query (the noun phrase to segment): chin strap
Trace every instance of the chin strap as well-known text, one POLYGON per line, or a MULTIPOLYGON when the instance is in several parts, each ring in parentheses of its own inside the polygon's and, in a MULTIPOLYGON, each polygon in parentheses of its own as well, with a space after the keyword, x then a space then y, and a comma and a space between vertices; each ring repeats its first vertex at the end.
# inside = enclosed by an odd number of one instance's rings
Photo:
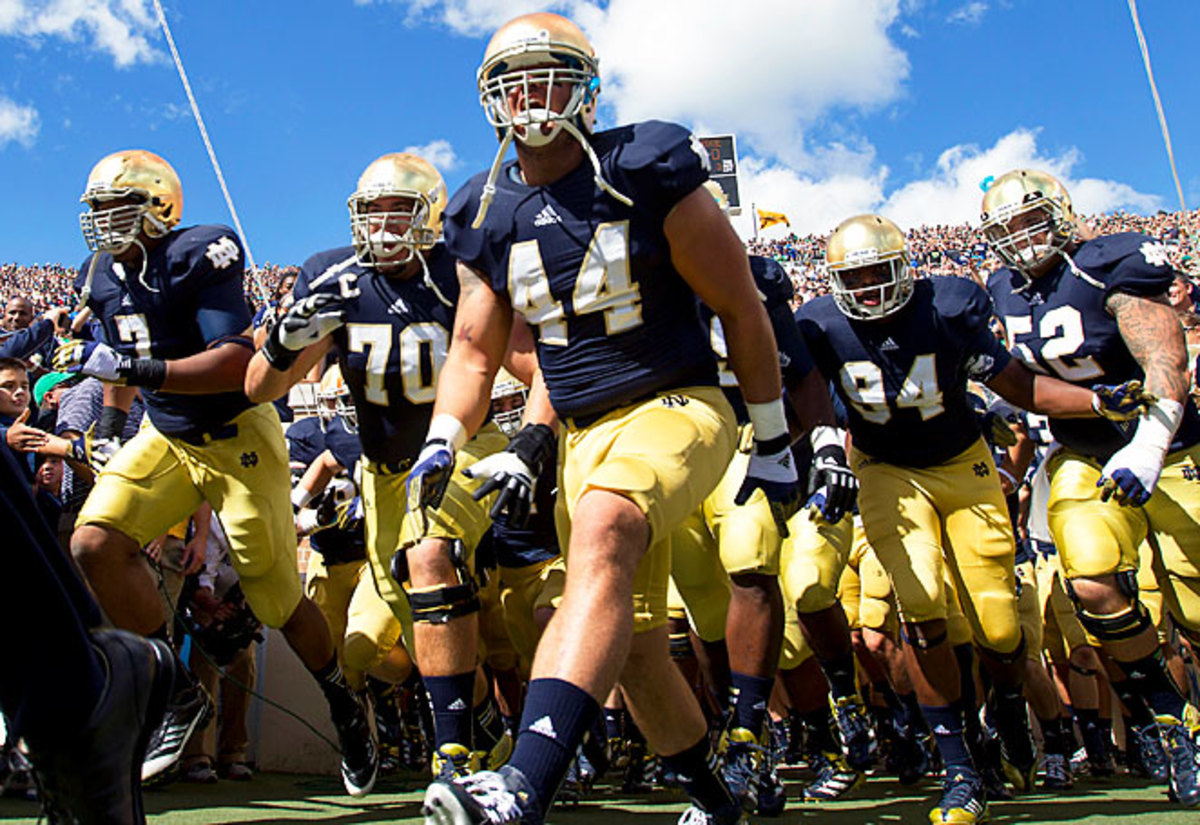
MULTIPOLYGON (((591 163, 594 173, 594 182, 600 189, 614 199, 628 207, 633 207, 633 200, 619 191, 604 179, 599 160, 590 142, 572 120, 561 120, 560 124, 562 128, 579 142, 591 163)), ((515 128, 510 125, 506 130, 484 185, 478 210, 472 225, 472 229, 480 229, 496 192, 495 182, 498 176, 505 155, 515 136, 515 128)))
POLYGON ((448 299, 435 283, 432 277, 424 256, 420 250, 414 246, 412 250, 422 266, 424 284, 432 290, 441 303, 448 307, 453 307, 456 305, 448 299))

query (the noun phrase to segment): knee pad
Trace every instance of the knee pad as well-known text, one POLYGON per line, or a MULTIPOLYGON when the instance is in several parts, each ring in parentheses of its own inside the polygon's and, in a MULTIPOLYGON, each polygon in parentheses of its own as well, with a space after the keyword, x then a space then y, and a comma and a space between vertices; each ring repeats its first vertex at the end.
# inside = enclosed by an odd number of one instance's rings
POLYGON ((465 583, 451 586, 439 586, 423 590, 414 590, 406 591, 414 623, 444 624, 454 619, 479 612, 481 607, 477 586, 472 578, 465 583))
POLYGON ((1113 614, 1093 614, 1079 607, 1076 611, 1080 622, 1089 633, 1101 642, 1110 641, 1119 641, 1132 638, 1149 629, 1153 629, 1153 622, 1149 614, 1140 602, 1134 601, 1130 607, 1113 614))
POLYGON ((675 660, 686 659, 693 657, 693 652, 688 631, 685 629, 681 632, 671 632, 669 635, 669 653, 671 658, 675 660))
POLYGON ((1069 661, 1068 662, 1068 669, 1086 678, 1097 676, 1097 670, 1090 668, 1081 666, 1069 661))
POLYGON ((993 649, 979 645, 978 646, 981 655, 1002 665, 1010 665, 1020 661, 1025 658, 1027 647, 1026 640, 1023 630, 1019 642, 1015 649, 1008 653, 1001 653, 993 649))

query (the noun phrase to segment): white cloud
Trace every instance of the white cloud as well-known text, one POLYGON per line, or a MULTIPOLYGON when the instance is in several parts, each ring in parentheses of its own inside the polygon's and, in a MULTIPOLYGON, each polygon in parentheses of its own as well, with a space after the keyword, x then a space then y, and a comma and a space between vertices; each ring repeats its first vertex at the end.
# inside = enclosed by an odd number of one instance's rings
POLYGON ((406 146, 402 151, 418 155, 428 161, 443 173, 459 168, 461 162, 450 142, 444 139, 436 139, 422 146, 406 146))
POLYGON ((956 9, 948 15, 947 22, 954 24, 971 25, 979 25, 989 8, 988 3, 980 0, 974 0, 956 9))
POLYGON ((803 234, 828 232, 842 219, 857 213, 875 211, 890 217, 903 227, 934 224, 977 223, 982 196, 981 183, 989 176, 997 176, 1013 168, 1028 167, 1042 169, 1058 177, 1070 192, 1077 213, 1094 214, 1125 208, 1147 213, 1163 206, 1160 197, 1139 192, 1124 183, 1106 179, 1074 177, 1073 171, 1082 158, 1074 148, 1055 155, 1038 150, 1036 130, 1016 129, 986 149, 973 145, 956 145, 942 151, 931 174, 889 190, 886 185, 889 171, 885 166, 866 174, 846 174, 814 179, 779 164, 769 164, 752 157, 745 159, 740 169, 740 187, 745 213, 734 222, 744 237, 750 233, 749 204, 789 215, 791 230, 773 227, 765 233, 772 237, 794 231, 803 234))
POLYGON ((21 105, 0 94, 0 150, 11 142, 16 142, 28 147, 32 144, 40 129, 40 116, 34 107, 21 105))
POLYGON ((152 62, 160 56, 150 42, 157 30, 156 18, 149 0, 15 0, 0 0, 0 35, 28 38, 36 41, 44 37, 61 38, 73 43, 82 42, 110 56, 118 67, 128 67, 141 62, 152 62))

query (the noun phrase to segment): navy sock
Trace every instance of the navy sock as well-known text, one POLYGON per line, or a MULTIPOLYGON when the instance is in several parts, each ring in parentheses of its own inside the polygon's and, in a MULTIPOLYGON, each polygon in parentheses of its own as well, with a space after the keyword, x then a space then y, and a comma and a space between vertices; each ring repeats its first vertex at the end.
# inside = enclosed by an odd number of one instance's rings
POLYGON ((515 750, 510 763, 523 773, 533 788, 542 811, 548 811, 584 736, 600 711, 600 706, 587 692, 564 680, 544 678, 530 682, 515 750))
POLYGON ((734 671, 731 675, 732 691, 736 696, 733 706, 733 726, 747 729, 757 736, 761 735, 767 711, 768 702, 775 678, 764 678, 747 675, 734 671))
POLYGON ((813 755, 817 753, 828 753, 841 754, 841 749, 833 735, 833 722, 830 710, 826 706, 813 711, 803 712, 799 714, 808 733, 807 752, 813 755))
POLYGON ((831 693, 835 700, 855 695, 858 691, 855 675, 855 666, 853 650, 849 648, 845 653, 832 659, 819 659, 820 666, 829 684, 831 693))
POLYGON ((622 739, 624 734, 624 727, 623 722, 624 710, 620 708, 604 708, 603 713, 607 738, 611 741, 617 741, 622 739))
POLYGON ((1179 720, 1183 719, 1186 703, 1174 681, 1167 671, 1160 649, 1156 648, 1151 654, 1135 661, 1127 662, 1116 662, 1125 673, 1132 688, 1141 695, 1155 714, 1171 716, 1179 720))
POLYGON ((430 701, 434 722, 435 748, 448 744, 457 744, 473 750, 473 719, 472 706, 475 681, 475 669, 466 672, 449 676, 433 676, 423 675, 422 679, 430 701))
POLYGON ((1115 693, 1128 712, 1135 725, 1140 728, 1155 722, 1154 715, 1144 698, 1136 692, 1135 687, 1131 681, 1127 680, 1112 681, 1111 685, 1115 693))
POLYGON ((902 695, 898 697, 904 710, 904 717, 910 731, 919 732, 928 732, 928 725, 921 711, 921 707, 917 699, 915 691, 902 695))
POLYGON ((473 710, 473 724, 474 750, 490 752, 505 734, 505 725, 494 697, 490 695, 473 710))
POLYGON ((330 707, 332 715, 336 718, 344 718, 357 711, 357 701, 353 691, 347 683, 334 654, 326 665, 311 672, 321 689, 330 707))
POLYGON ((944 763, 947 776, 951 777, 958 773, 975 774, 974 765, 966 742, 965 720, 961 703, 950 706, 921 706, 922 713, 931 727, 944 763))
POLYGON ((1099 719, 1099 713, 1097 709, 1075 709, 1075 719, 1080 731, 1084 746, 1090 759, 1097 762, 1106 762, 1108 752, 1099 719))
POLYGON ((1065 735, 1064 725, 1060 716, 1046 719, 1039 717, 1038 721, 1042 731, 1045 754, 1056 754, 1065 756, 1069 758, 1071 754, 1069 743, 1065 735))
POLYGON ((741 805, 734 797, 716 768, 716 761, 707 736, 703 736, 697 743, 677 754, 662 757, 662 764, 674 774, 687 793, 697 805, 720 821, 740 819, 741 805))

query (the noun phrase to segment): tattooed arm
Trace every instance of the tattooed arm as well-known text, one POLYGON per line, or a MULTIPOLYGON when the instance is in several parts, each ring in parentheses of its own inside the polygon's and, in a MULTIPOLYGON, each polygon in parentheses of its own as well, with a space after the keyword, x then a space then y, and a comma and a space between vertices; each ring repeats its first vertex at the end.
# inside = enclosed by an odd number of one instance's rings
POLYGON ((468 434, 473 434, 483 423, 490 404, 492 380, 508 349, 513 314, 511 305, 494 291, 483 275, 471 267, 460 262, 457 267, 460 289, 450 349, 440 372, 434 409, 434 416, 446 414, 461 422, 468 434))
POLYGON ((1182 327, 1164 296, 1143 298, 1113 293, 1105 304, 1118 323, 1123 339, 1132 355, 1145 372, 1145 387, 1159 399, 1140 420, 1131 440, 1105 463, 1099 483, 1102 500, 1113 499, 1121 505, 1141 506, 1149 500, 1157 484, 1169 446, 1182 419, 1189 381, 1186 370, 1186 348, 1182 327))
POLYGON ((1183 403, 1187 397, 1188 385, 1186 343, 1181 324, 1164 295, 1151 298, 1137 297, 1122 293, 1113 293, 1106 301, 1106 309, 1117 320, 1122 337, 1131 354, 1145 372, 1145 388, 1159 397, 1183 403))

